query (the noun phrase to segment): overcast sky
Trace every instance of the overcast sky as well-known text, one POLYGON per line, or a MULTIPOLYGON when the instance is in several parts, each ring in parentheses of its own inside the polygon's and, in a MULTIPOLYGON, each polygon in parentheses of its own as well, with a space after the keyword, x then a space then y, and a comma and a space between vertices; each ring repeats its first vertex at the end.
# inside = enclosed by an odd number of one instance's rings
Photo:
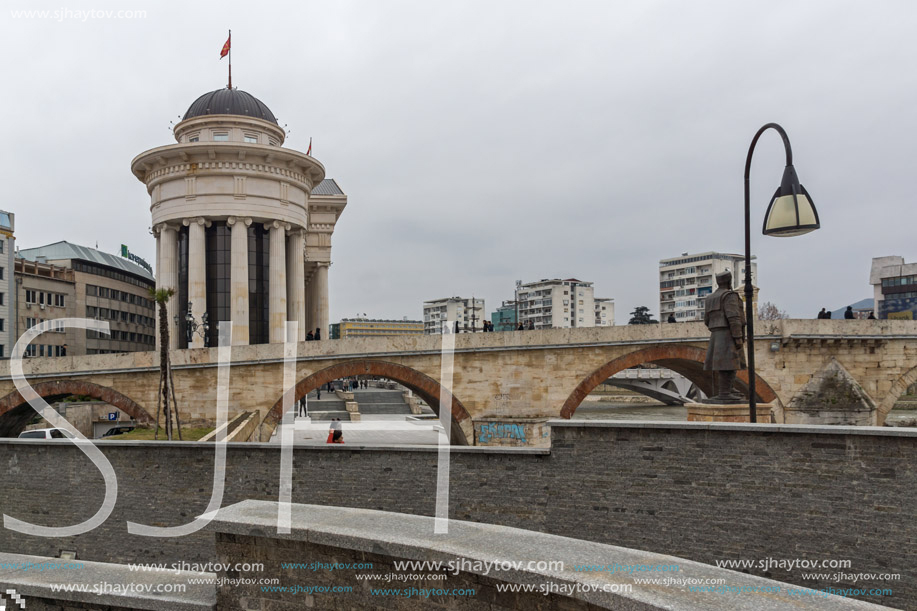
POLYGON ((871 257, 890 254, 917 260, 914 204, 917 152, 917 5, 911 1, 839 2, 464 1, 268 2, 35 2, 12 0, 0 18, 3 86, 2 208, 15 212, 17 243, 23 248, 65 240, 115 253, 122 242, 152 263, 155 254, 147 192, 128 169, 132 158, 146 149, 173 142, 170 126, 200 94, 226 85, 226 60, 217 60, 228 29, 233 28, 233 84, 264 101, 291 133, 286 145, 304 151, 313 137, 313 152, 350 198, 334 234, 330 277, 332 321, 366 312, 370 317, 422 317, 422 301, 452 295, 485 297, 488 312, 513 296, 514 281, 575 277, 595 283, 596 296, 615 298, 619 325, 638 304, 658 312, 658 260, 688 252, 743 252, 742 172, 749 143, 758 127, 773 120, 788 130, 800 179, 818 207, 823 229, 796 239, 765 238, 759 231, 767 204, 780 180, 784 158, 779 136, 766 133, 757 149, 752 172, 752 249, 758 260, 762 301, 772 301, 797 318, 873 296, 868 278, 871 257), (142 18, 15 18, 12 10, 146 11, 142 18))

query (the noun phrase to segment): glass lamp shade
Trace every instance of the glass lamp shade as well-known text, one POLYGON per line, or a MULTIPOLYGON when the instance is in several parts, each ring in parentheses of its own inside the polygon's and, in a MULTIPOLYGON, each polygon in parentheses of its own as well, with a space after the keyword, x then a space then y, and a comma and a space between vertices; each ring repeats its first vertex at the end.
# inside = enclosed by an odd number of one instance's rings
POLYGON ((820 228, 819 217, 811 198, 803 186, 799 183, 793 166, 786 166, 781 186, 777 189, 768 207, 765 217, 763 229, 763 234, 780 237, 791 237, 805 234, 820 228))

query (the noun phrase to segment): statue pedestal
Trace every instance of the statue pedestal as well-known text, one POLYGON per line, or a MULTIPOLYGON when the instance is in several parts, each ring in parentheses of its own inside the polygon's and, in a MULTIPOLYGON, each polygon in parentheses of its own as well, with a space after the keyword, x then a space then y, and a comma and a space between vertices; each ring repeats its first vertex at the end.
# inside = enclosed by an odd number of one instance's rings
MULTIPOLYGON (((750 411, 748 403, 728 404, 686 403, 687 421, 713 422, 749 422, 749 415, 750 411)), ((771 403, 756 403, 756 415, 758 423, 771 423, 771 403)))

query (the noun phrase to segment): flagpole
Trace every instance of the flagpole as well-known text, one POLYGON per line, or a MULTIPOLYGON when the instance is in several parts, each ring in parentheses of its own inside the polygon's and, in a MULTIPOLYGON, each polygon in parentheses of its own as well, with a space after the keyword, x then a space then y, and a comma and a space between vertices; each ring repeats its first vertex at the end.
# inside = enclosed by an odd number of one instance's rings
POLYGON ((228 69, 228 89, 232 90, 231 71, 231 30, 230 28, 228 37, 229 47, 228 58, 229 62, 228 69))

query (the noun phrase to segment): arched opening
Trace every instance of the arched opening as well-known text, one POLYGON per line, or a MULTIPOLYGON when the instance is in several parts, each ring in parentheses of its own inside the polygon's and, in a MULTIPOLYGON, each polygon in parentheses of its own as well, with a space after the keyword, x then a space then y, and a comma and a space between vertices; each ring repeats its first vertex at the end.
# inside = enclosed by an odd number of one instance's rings
MULTIPOLYGON (((45 382, 32 385, 33 390, 49 404, 74 395, 91 397, 107 403, 121 410, 140 423, 153 424, 154 420, 150 414, 130 398, 110 388, 84 381, 61 380, 63 381, 45 382)), ((0 400, 0 437, 17 437, 32 419, 36 413, 18 391, 14 390, 0 400)))
MULTIPOLYGON (((569 419, 587 396, 600 384, 618 372, 646 363, 653 363, 671 370, 683 376, 692 382, 703 392, 708 395, 712 393, 712 373, 702 370, 707 350, 693 346, 670 345, 642 349, 612 360, 594 371, 577 385, 565 402, 561 410, 561 417, 569 419)), ((771 402, 777 398, 771 387, 756 373, 756 394, 760 402, 771 402)), ((738 373, 736 387, 747 395, 747 370, 738 373)))
MULTIPOLYGON (((441 389, 439 382, 422 373, 408 367, 385 361, 369 360, 360 360, 337 364, 316 372, 299 381, 294 389, 293 402, 298 401, 321 386, 333 381, 360 376, 371 376, 393 380, 408 388, 425 402, 438 415, 440 411, 439 401, 441 389)), ((451 408, 452 422, 450 443, 454 445, 469 445, 469 441, 461 425, 471 423, 470 415, 458 398, 453 395, 451 408)), ((281 396, 264 418, 264 434, 274 430, 282 417, 284 396, 281 396)))
POLYGON ((912 427, 917 426, 917 367, 914 367, 898 379, 881 402, 877 407, 877 425, 902 426, 912 427))

